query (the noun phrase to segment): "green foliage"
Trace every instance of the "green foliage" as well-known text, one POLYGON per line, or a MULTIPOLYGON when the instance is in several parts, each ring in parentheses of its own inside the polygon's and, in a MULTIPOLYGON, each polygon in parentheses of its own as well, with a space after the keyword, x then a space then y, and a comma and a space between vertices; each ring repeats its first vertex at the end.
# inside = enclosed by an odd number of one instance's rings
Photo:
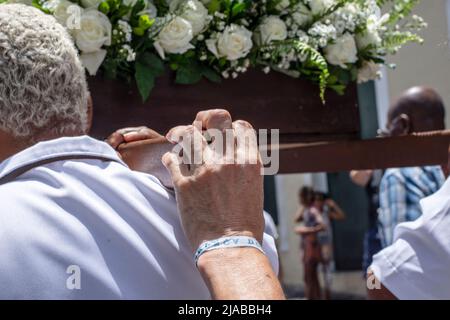
POLYGON ((137 35, 140 36, 144 36, 145 32, 153 25, 155 21, 154 19, 150 19, 148 15, 140 15, 137 24, 138 25, 133 28, 133 32, 137 35))
MULTIPOLYGON (((32 0, 32 6, 44 12, 45 13, 50 14, 50 11, 46 8, 43 7, 43 4, 41 0, 32 0)), ((5 2, 8 0, 3 1, 5 2)))
POLYGON ((172 57, 172 61, 170 65, 171 69, 176 71, 176 77, 175 82, 179 84, 189 85, 198 83, 203 77, 207 78, 210 82, 221 83, 221 77, 215 71, 209 67, 202 64, 195 59, 195 55, 192 55, 194 51, 190 51, 192 52, 182 56, 176 56, 172 57))
POLYGON ((400 1, 396 1, 393 3, 393 7, 391 11, 390 12, 390 16, 388 22, 388 24, 394 24, 398 23, 398 22, 411 14, 414 8, 420 1, 421 0, 404 0, 400 1))
POLYGON ((320 93, 320 97, 325 104, 325 92, 328 85, 328 79, 330 75, 327 62, 324 56, 319 52, 306 43, 296 40, 279 41, 271 46, 273 46, 272 50, 274 57, 281 56, 292 49, 295 50, 296 54, 303 56, 305 60, 304 64, 299 67, 300 74, 307 75, 310 79, 315 80, 319 83, 320 93))
POLYGON ((220 10, 221 6, 221 0, 211 0, 208 6, 208 12, 212 14, 220 10))
POLYGON ((423 43, 423 39, 419 36, 410 32, 395 32, 386 36, 383 40, 383 46, 387 51, 389 53, 393 54, 395 53, 404 45, 411 42, 419 43, 419 44, 423 43))
POLYGON ((141 96, 144 102, 147 100, 155 84, 156 78, 160 76, 164 73, 165 69, 164 65, 160 58, 154 54, 146 52, 138 57, 135 64, 135 79, 141 96))

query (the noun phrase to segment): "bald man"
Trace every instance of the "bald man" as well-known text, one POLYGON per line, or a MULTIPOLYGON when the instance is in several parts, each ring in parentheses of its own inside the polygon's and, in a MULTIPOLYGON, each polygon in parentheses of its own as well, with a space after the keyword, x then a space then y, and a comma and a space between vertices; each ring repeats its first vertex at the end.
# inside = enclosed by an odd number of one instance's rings
MULTIPOLYGON (((419 202, 422 199, 433 194, 440 189, 445 180, 442 170, 439 166, 427 166, 423 167, 416 167, 388 169, 383 176, 380 187, 380 206, 379 217, 382 246, 386 247, 392 244, 394 237, 394 229, 399 223, 416 220, 422 213, 419 202)), ((413 87, 402 94, 389 110, 388 117, 387 133, 391 136, 398 136, 410 134, 414 132, 423 132, 441 130, 445 130, 445 108, 442 99, 437 92, 430 88, 424 87, 413 87)))
MULTIPOLYGON (((400 209, 401 217, 407 221, 396 226, 392 243, 373 257, 373 262, 369 269, 367 286, 369 299, 450 299, 450 179, 434 194, 427 196, 440 184, 441 173, 437 167, 425 167, 421 168, 393 169, 387 171, 383 182, 384 194, 381 199, 382 212, 385 223, 390 221, 386 217, 398 213, 393 211, 400 209), (401 200, 407 204, 401 206, 401 200), (421 216, 414 220, 414 215, 421 216)), ((444 129, 444 108, 442 100, 436 92, 431 89, 419 87, 411 89, 404 94, 396 103, 389 112, 389 124, 388 128, 392 135, 399 135, 412 132, 437 130, 444 129)), ((396 222, 401 219, 397 217, 390 222, 396 222)), ((448 172, 449 162, 448 168, 442 168, 448 172)))

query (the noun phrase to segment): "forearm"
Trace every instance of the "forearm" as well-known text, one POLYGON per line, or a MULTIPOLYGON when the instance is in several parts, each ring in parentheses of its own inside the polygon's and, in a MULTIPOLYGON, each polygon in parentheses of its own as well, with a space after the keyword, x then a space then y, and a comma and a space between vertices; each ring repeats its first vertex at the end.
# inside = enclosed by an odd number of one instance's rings
POLYGON ((214 250, 204 253, 200 258, 198 262, 199 270, 203 278, 211 293, 213 299, 225 300, 230 299, 237 299, 241 300, 248 299, 254 300, 275 299, 285 299, 281 286, 273 270, 267 257, 257 249, 251 248, 227 248, 214 250))
POLYGON ((325 226, 323 225, 317 225, 319 226, 311 227, 303 227, 305 226, 299 227, 295 230, 297 234, 304 235, 308 235, 317 233, 325 229, 325 226))

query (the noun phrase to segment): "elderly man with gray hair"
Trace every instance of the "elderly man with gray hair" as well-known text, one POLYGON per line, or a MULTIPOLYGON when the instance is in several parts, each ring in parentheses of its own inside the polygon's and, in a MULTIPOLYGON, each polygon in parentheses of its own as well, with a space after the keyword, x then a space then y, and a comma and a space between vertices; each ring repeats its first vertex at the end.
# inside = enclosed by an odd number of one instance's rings
MULTIPOLYGON (((30 6, 7 4, 0 6, 0 201, 0 299, 145 299, 284 298, 275 274, 277 259, 273 239, 263 233, 261 159, 246 165, 227 164, 209 157, 206 151, 200 165, 187 166, 179 162, 176 154, 168 151, 162 159, 172 180, 174 190, 166 189, 155 176, 130 170, 110 145, 86 136, 89 126, 88 91, 83 67, 69 35, 55 19, 30 6)), ((252 128, 247 122, 233 121, 225 110, 201 112, 197 117, 204 125, 204 129, 216 128, 234 130, 234 138, 252 128)), ((200 133, 198 128, 188 126, 174 128, 166 137, 175 145, 179 136, 200 133)), ((203 141, 200 148, 208 150, 208 144, 203 141)))

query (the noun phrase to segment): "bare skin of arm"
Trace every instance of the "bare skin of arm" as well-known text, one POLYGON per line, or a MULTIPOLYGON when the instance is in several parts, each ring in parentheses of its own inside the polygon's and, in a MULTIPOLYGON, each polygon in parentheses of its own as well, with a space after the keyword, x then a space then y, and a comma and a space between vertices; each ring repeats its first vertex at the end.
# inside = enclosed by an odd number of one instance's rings
MULTIPOLYGON (((261 175, 261 164, 255 136, 254 143, 239 139, 254 133, 250 124, 243 121, 232 122, 230 114, 222 109, 198 113, 196 120, 202 122, 203 128, 195 126, 185 126, 174 128, 165 137, 173 143, 177 143, 186 149, 184 144, 199 139, 200 145, 193 145, 194 152, 204 158, 201 164, 181 164, 179 155, 174 152, 165 153, 163 162, 169 172, 173 182, 184 232, 194 252, 203 242, 229 236, 250 236, 262 242, 264 225, 263 213, 263 179, 261 175), (245 153, 249 164, 229 164, 228 160, 213 152, 215 140, 208 144, 201 131, 211 129, 232 130, 236 147, 235 157, 245 153)), ((242 248, 227 248, 208 251, 198 259, 198 268, 211 294, 214 299, 285 299, 284 293, 267 257, 257 249, 246 247, 242 248)))
POLYGON ((295 228, 295 232, 298 234, 303 236, 312 234, 317 233, 325 229, 325 225, 321 224, 318 225, 314 227, 308 227, 302 226, 295 228))
POLYGON ((350 177, 353 182, 361 187, 366 187, 370 180, 372 176, 373 172, 372 170, 354 170, 350 172, 350 177))
POLYGON ((295 228, 295 232, 300 235, 304 236, 320 232, 321 231, 326 229, 326 226, 320 213, 316 210, 312 209, 310 213, 314 215, 317 225, 313 227, 300 226, 300 227, 295 228))
POLYGON ((200 258, 198 266, 201 274, 210 290, 213 299, 225 300, 230 299, 256 299, 260 300, 271 299, 284 299, 284 295, 276 275, 272 269, 267 257, 258 250, 251 248, 238 248, 234 249, 213 250, 206 253, 200 258))
POLYGON ((296 214, 295 215, 295 220, 293 220, 297 223, 301 222, 303 219, 303 217, 305 209, 302 205, 298 210, 296 214))
POLYGON ((330 218, 334 220, 341 220, 345 219, 345 213, 335 201, 331 199, 327 199, 329 200, 326 200, 326 204, 327 204, 330 210, 329 213, 330 218))

